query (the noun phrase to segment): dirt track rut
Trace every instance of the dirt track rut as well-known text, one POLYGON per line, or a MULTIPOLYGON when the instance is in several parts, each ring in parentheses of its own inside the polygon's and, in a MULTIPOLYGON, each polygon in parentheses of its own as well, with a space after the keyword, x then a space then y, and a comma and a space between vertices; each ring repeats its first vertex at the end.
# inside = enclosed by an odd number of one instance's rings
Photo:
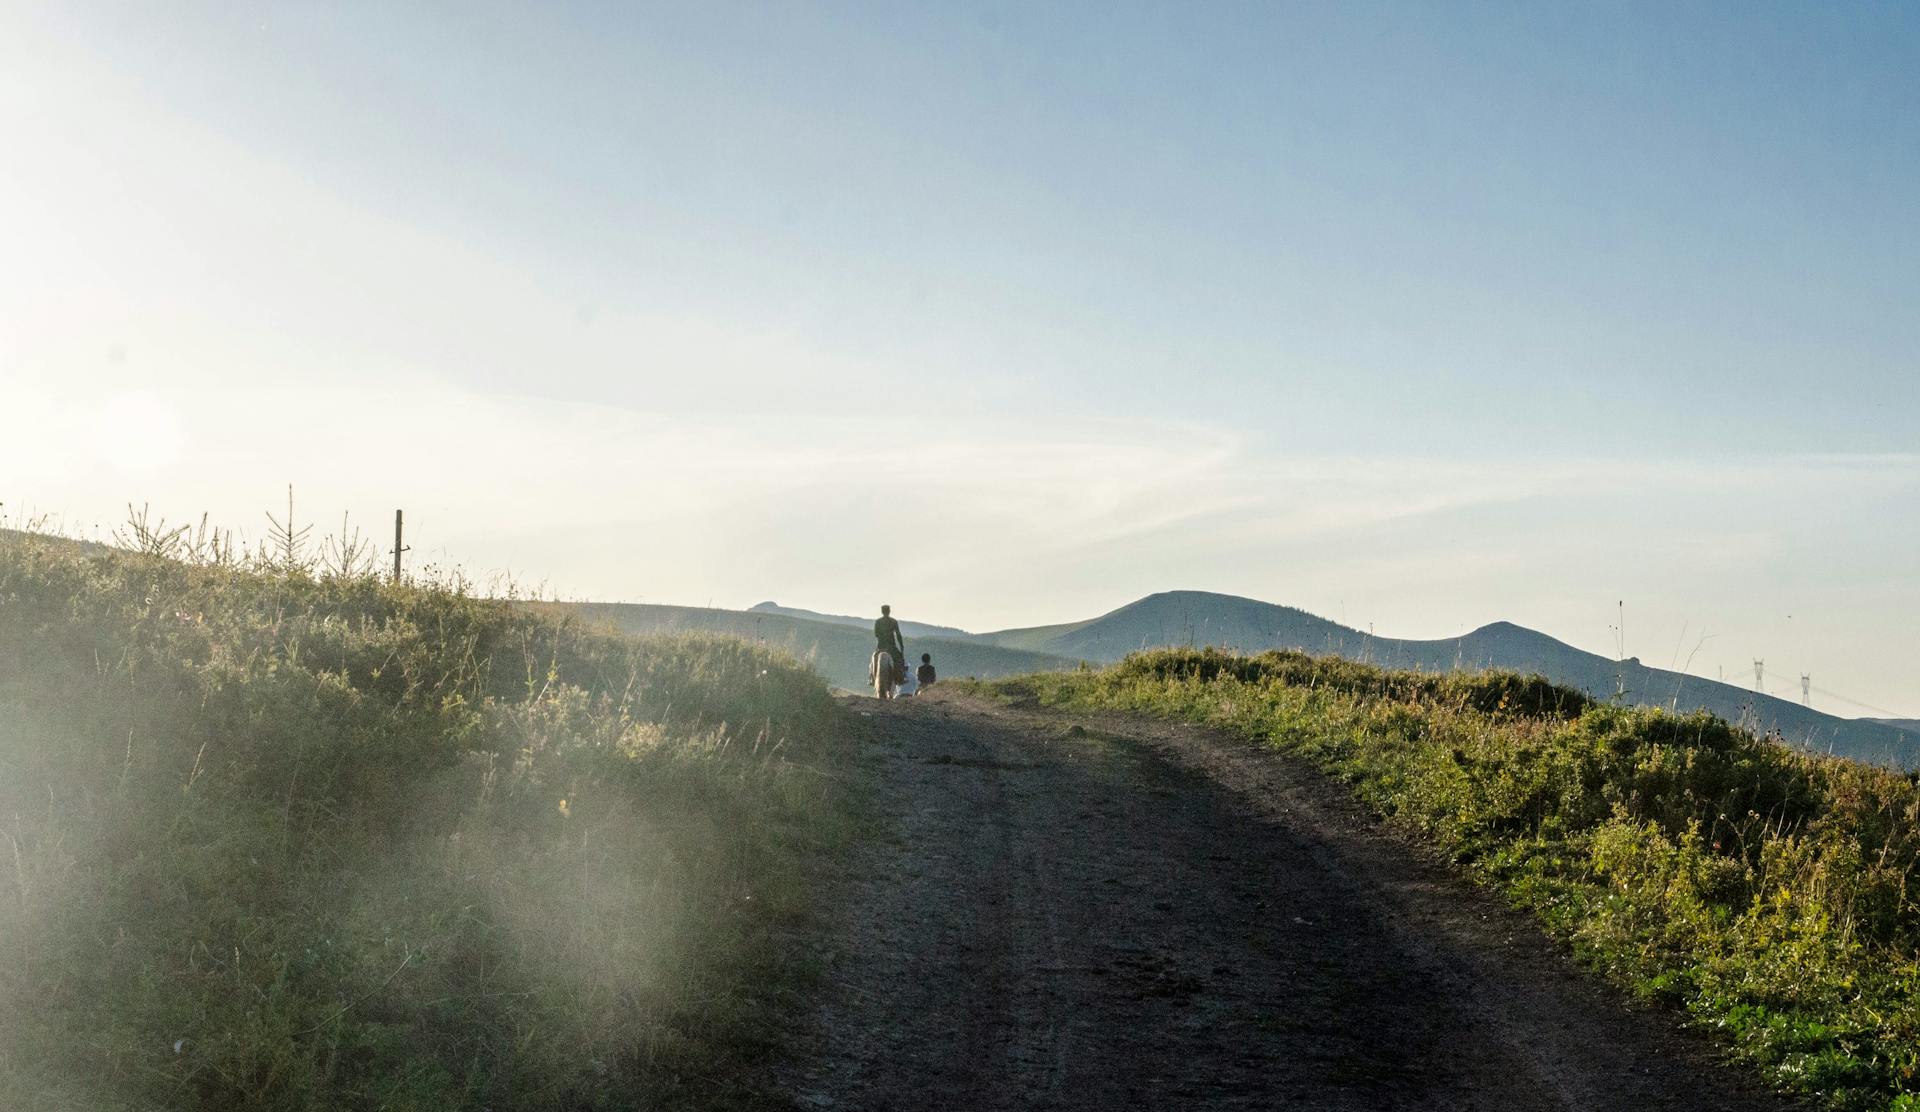
POLYGON ((797 1107, 867 1109, 1293 1108, 1322 1110, 1771 1109, 1791 1107, 1759 1091, 1663 1014, 1630 1008, 1580 974, 1524 919, 1367 820, 1335 784, 1272 754, 1194 727, 1105 716, 1096 719, 1008 709, 974 697, 939 692, 893 703, 850 698, 882 814, 884 831, 841 864, 831 920, 806 942, 825 960, 825 985, 779 1079, 797 1107))

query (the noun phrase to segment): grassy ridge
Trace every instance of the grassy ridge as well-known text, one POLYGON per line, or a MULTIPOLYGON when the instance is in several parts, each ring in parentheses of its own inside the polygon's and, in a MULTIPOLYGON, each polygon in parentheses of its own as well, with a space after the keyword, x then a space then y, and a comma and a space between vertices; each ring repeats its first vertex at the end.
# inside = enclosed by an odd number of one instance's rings
POLYGON ((1334 658, 1279 652, 1244 658, 1215 651, 1171 650, 1136 655, 1107 670, 1006 680, 988 688, 1077 709, 1119 709, 1188 718, 1227 727, 1304 758, 1347 781, 1374 808, 1412 826, 1507 893, 1614 979, 1685 1009, 1778 1083, 1837 1109, 1920 1109, 1920 795, 1914 776, 1796 753, 1710 717, 1609 706, 1538 679, 1499 673, 1472 676, 1388 672, 1334 658))
POLYGON ((762 1046, 795 973, 782 965, 775 936, 808 906, 799 860, 847 835, 846 803, 815 767, 833 762, 834 707, 819 677, 790 657, 726 638, 687 636, 638 641, 445 590, 107 555, 16 537, 0 543, 0 1108, 739 1108, 760 1098, 746 1064, 762 1046))

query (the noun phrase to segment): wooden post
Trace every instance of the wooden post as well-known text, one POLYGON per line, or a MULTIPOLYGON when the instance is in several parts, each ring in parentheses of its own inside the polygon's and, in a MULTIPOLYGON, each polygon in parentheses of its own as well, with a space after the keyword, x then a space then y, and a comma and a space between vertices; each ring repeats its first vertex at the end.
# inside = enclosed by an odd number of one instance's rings
POLYGON ((402 570, 403 536, 403 511, 397 509, 395 516, 395 528, 393 550, 393 581, 396 585, 401 582, 402 570))

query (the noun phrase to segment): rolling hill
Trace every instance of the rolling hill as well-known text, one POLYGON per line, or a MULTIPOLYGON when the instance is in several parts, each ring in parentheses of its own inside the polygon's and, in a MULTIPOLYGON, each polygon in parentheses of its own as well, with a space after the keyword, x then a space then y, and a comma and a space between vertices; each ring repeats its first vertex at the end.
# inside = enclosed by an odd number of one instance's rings
POLYGON ((979 634, 977 640, 1070 659, 1108 663, 1138 649, 1182 645, 1209 645, 1249 652, 1280 648, 1335 655, 1391 667, 1435 671, 1493 668, 1536 673, 1604 699, 1623 687, 1626 701, 1686 711, 1700 708, 1762 732, 1774 732, 1793 745, 1905 768, 1920 767, 1920 736, 1882 721, 1842 718, 1733 685, 1648 666, 1635 659, 1620 662, 1576 648, 1547 635, 1506 622, 1496 622, 1454 639, 1416 640, 1376 637, 1294 608, 1209 592, 1175 591, 1151 595, 1090 621, 979 634))
MULTIPOLYGON (((591 621, 606 622, 624 632, 637 634, 693 630, 735 635, 791 652, 805 660, 810 660, 830 684, 849 690, 863 690, 867 685, 867 668, 873 645, 869 620, 809 618, 763 609, 748 611, 660 605, 607 603, 532 603, 527 606, 568 609, 591 621)), ((929 652, 942 677, 994 678, 1077 666, 1078 661, 1048 654, 1004 647, 962 633, 957 639, 916 635, 902 625, 910 658, 929 652)))
MULTIPOLYGON (((770 614, 809 621, 848 626, 870 631, 876 618, 829 614, 802 609, 782 606, 771 600, 751 606, 747 612, 753 614, 770 614)), ((958 628, 901 620, 900 624, 904 638, 920 638, 967 639, 974 635, 958 628)))
MULTIPOLYGON (((1158 592, 1086 621, 976 633, 945 625, 901 621, 912 655, 931 651, 943 675, 988 678, 1073 667, 1082 662, 1111 663, 1137 650, 1183 645, 1208 645, 1252 653, 1278 648, 1329 654, 1389 667, 1430 671, 1500 669, 1540 675, 1604 699, 1620 691, 1628 702, 1685 711, 1703 709, 1761 733, 1775 733, 1794 746, 1902 768, 1920 768, 1920 727, 1907 720, 1846 719, 1730 684, 1590 653, 1514 623, 1495 622, 1455 638, 1419 640, 1375 636, 1295 608, 1201 590, 1158 592)), ((746 611, 630 604, 567 604, 633 633, 690 628, 731 633, 775 644, 814 660, 831 683, 852 690, 863 689, 872 618, 824 613, 763 602, 746 611)))

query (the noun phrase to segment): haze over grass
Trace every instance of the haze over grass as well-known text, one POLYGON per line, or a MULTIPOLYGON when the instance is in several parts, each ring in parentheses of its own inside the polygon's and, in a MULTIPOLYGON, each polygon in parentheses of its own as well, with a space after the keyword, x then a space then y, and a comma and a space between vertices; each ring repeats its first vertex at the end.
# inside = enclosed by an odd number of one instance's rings
POLYGON ((847 831, 836 780, 804 767, 831 758, 831 703, 818 676, 786 655, 732 639, 693 635, 635 641, 437 587, 106 553, 16 535, 0 538, 0 1027, 0 1107, 27 1109, 249 1108, 546 1109, 749 1106, 761 1098, 752 1068, 796 976, 772 933, 809 907, 801 863, 847 831))

